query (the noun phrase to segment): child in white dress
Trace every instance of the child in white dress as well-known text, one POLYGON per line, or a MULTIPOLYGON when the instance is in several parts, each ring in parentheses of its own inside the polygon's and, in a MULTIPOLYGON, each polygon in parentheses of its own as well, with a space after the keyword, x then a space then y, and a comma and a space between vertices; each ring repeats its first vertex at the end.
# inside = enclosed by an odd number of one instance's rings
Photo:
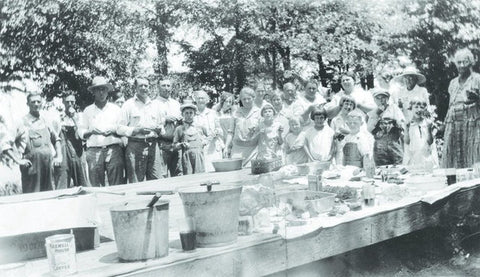
POLYGON ((428 119, 427 104, 426 102, 418 99, 416 99, 411 102, 411 107, 412 121, 406 124, 406 130, 404 140, 405 148, 404 153, 404 164, 412 168, 428 171, 430 171, 434 168, 438 167, 438 156, 432 133, 433 128, 432 122, 428 119))

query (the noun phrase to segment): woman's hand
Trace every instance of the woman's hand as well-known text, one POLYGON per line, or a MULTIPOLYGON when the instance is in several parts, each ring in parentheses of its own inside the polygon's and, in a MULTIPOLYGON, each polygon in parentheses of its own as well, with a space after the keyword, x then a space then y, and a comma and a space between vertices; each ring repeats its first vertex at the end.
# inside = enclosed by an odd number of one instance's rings
POLYGON ((226 158, 230 158, 231 156, 231 148, 227 146, 223 149, 223 157, 226 158))

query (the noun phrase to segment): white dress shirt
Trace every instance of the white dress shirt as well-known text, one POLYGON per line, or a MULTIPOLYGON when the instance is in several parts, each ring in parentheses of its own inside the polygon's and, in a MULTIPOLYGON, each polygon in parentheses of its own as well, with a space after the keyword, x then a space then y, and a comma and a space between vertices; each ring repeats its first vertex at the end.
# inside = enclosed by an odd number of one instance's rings
MULTIPOLYGON (((103 132, 116 132, 119 123, 121 111, 117 105, 107 102, 105 106, 101 109, 94 104, 92 104, 86 107, 81 118, 79 127, 78 128, 78 133, 80 138, 84 139, 84 134, 89 131, 96 129, 103 132)), ((108 136, 92 134, 86 141, 87 147, 100 147, 115 144, 122 144, 121 138, 113 135, 108 136)))

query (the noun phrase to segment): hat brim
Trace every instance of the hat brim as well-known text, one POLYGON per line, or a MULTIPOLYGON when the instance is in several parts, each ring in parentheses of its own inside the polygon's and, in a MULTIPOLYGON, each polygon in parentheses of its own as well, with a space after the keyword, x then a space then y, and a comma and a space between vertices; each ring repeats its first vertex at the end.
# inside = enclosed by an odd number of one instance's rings
POLYGON ((373 95, 374 98, 379 95, 383 95, 389 97, 390 97, 390 94, 388 92, 384 91, 379 91, 381 92, 374 92, 373 95))
POLYGON ((424 84, 426 81, 426 77, 423 75, 419 73, 415 73, 411 72, 412 73, 404 73, 395 77, 394 79, 396 80, 400 80, 406 76, 415 76, 417 80, 417 84, 424 84))
POLYGON ((182 105, 180 108, 181 112, 183 112, 183 110, 188 108, 193 109, 196 111, 197 111, 197 107, 195 105, 191 104, 186 104, 188 105, 182 105))
POLYGON ((109 91, 109 92, 113 91, 113 85, 109 84, 100 84, 98 85, 93 85, 88 87, 87 90, 91 92, 95 88, 102 87, 106 87, 109 91))

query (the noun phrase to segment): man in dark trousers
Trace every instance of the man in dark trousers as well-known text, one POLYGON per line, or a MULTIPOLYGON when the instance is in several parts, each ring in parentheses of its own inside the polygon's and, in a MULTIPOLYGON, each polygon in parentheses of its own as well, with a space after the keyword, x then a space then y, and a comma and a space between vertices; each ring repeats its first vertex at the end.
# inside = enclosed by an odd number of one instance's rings
POLYGON ((55 189, 53 173, 54 168, 60 167, 62 160, 62 155, 60 139, 55 132, 51 123, 41 112, 43 100, 40 94, 31 93, 27 97, 27 103, 29 107, 29 113, 23 119, 23 124, 27 136, 27 140, 24 154, 24 158, 30 161, 31 165, 21 166, 22 180, 22 185, 23 193, 37 192, 51 190, 55 189))

